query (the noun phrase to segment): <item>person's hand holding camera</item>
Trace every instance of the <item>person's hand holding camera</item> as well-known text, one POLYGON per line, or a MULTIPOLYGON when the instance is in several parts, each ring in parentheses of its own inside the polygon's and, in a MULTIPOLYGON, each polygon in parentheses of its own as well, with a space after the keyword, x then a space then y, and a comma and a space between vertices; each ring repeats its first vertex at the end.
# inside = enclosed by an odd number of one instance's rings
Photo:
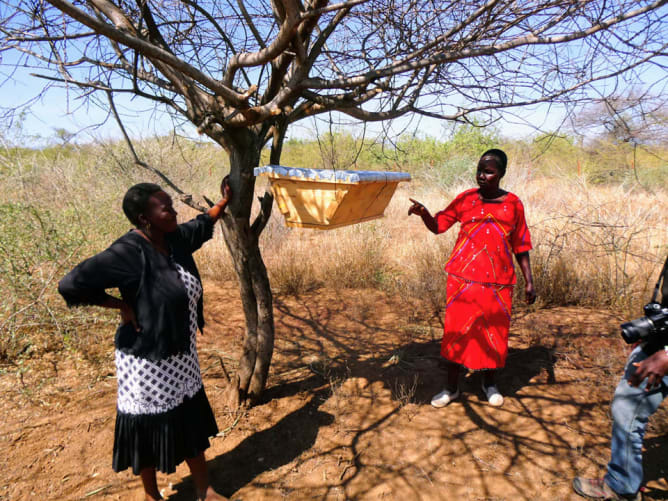
POLYGON ((641 362, 632 364, 637 368, 629 380, 629 384, 633 386, 638 386, 646 377, 648 380, 646 392, 661 385, 662 378, 668 373, 668 349, 661 349, 641 362))

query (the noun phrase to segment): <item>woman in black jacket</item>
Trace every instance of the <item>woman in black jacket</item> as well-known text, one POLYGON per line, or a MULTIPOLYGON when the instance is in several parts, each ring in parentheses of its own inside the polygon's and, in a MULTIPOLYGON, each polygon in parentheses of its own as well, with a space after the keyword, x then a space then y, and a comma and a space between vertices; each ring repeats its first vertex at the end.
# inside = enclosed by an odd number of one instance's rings
POLYGON ((207 212, 184 224, 178 224, 170 196, 154 183, 140 183, 130 188, 123 199, 123 211, 135 228, 116 240, 109 248, 79 264, 59 282, 59 291, 69 306, 94 305, 120 310, 121 320, 115 338, 115 357, 118 387, 113 462, 113 469, 118 472, 130 468, 141 477, 147 500, 161 499, 156 480, 156 469, 169 474, 185 459, 191 471, 199 499, 226 499, 215 493, 209 485, 203 451, 209 447, 209 438, 219 432, 203 387, 196 350, 196 331, 203 328, 201 281, 192 254, 213 235, 213 227, 228 203, 231 193, 226 177, 221 184, 222 199, 207 212), (109 295, 105 289, 118 288, 122 298, 109 295))

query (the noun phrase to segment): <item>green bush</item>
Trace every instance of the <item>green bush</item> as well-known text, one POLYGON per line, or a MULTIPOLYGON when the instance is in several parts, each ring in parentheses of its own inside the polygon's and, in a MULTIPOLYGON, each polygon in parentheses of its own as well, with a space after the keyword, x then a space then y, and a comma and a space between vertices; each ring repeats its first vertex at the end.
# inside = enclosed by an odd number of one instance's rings
POLYGON ((65 333, 62 326, 63 316, 67 316, 62 299, 55 292, 58 280, 73 262, 76 254, 85 245, 85 239, 76 221, 76 215, 69 211, 53 211, 22 203, 0 204, 0 289, 4 292, 0 320, 0 359, 11 359, 20 353, 26 352, 36 340, 30 336, 36 331, 51 334, 61 334, 42 340, 51 347, 60 344, 65 333))

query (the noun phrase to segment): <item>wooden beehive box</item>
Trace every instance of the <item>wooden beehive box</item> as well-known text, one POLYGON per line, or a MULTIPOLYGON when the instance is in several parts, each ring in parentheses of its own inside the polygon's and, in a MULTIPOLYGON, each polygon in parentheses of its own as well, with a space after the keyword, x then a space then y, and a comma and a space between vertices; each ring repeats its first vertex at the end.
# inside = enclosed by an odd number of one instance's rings
POLYGON ((332 229, 347 225, 354 224, 382 217, 383 213, 395 191, 399 182, 411 180, 410 174, 398 172, 366 171, 349 171, 318 169, 292 168, 274 165, 270 165, 254 169, 255 175, 268 177, 275 200, 289 227, 323 229, 332 229))

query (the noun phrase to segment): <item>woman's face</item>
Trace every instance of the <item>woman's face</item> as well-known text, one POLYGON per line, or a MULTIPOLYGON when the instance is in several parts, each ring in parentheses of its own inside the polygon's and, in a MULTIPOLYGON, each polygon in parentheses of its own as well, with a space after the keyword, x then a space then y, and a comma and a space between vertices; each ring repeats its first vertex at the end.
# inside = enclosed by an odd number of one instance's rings
POLYGON ((495 157, 484 157, 480 159, 477 167, 476 180, 480 188, 487 190, 493 190, 499 187, 501 176, 495 157))
POLYGON ((158 191, 150 196, 146 209, 143 216, 150 225, 151 229, 155 229, 164 233, 169 233, 177 230, 177 213, 174 209, 171 197, 163 191, 158 191))

